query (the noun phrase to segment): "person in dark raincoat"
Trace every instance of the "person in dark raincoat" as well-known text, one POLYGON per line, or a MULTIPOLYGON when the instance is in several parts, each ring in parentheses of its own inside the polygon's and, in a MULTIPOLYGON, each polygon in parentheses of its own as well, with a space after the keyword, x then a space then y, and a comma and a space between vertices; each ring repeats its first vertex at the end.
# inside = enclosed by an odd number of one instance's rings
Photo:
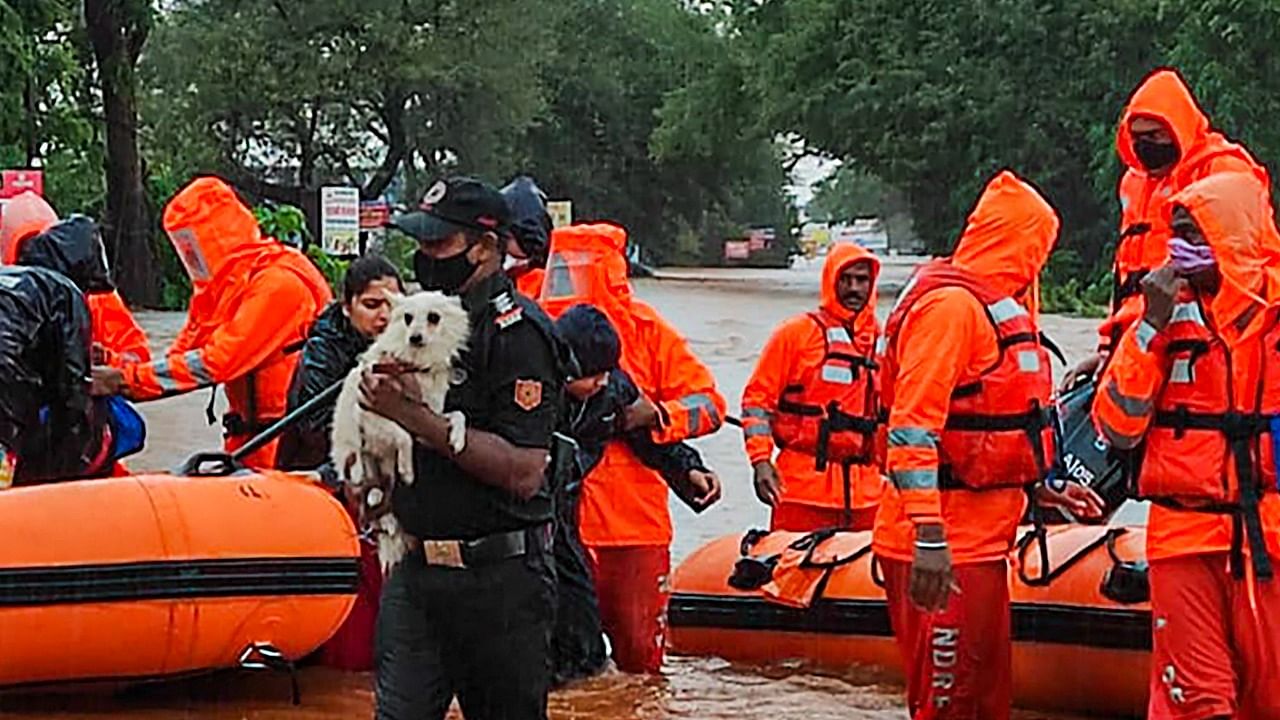
POLYGON ((98 228, 90 218, 75 215, 24 241, 17 265, 0 268, 0 444, 15 467, 15 484, 86 476, 109 466, 109 443, 104 443, 105 418, 96 417, 90 394, 90 316, 84 294, 113 290, 98 228))
MULTIPOLYGON (((643 464, 659 472, 671 486, 682 487, 693 474, 715 477, 705 466, 698 451, 685 443, 658 445, 644 429, 624 430, 625 410, 641 396, 630 376, 619 368, 621 349, 618 334, 604 314, 592 305, 578 305, 566 311, 556 323, 556 331, 572 350, 578 365, 577 376, 566 385, 571 398, 570 433, 579 446, 572 478, 556 490, 557 531, 554 546, 558 587, 557 615, 552 638, 553 679, 556 685, 595 674, 605 667, 606 652, 594 583, 578 531, 578 503, 582 480, 601 462, 608 441, 622 437, 643 464)), ((704 507, 716 501, 716 496, 703 500, 704 507)), ((709 484, 718 488, 718 481, 709 484)))
MULTIPOLYGON (((331 303, 320 315, 310 329, 288 391, 287 415, 344 378, 356 365, 358 358, 387 325, 391 313, 388 293, 403 294, 403 285, 398 271, 387 259, 376 255, 368 255, 352 261, 344 277, 342 300, 331 303)), ((300 419, 282 434, 276 465, 281 469, 307 470, 316 468, 329 460, 333 407, 335 403, 331 402, 300 419)))
MULTIPOLYGON (((402 281, 395 267, 384 257, 369 255, 351 262, 343 279, 342 299, 329 305, 311 327, 289 388, 287 414, 292 412, 333 385, 342 381, 356 365, 359 357, 388 325, 390 314, 390 293, 403 293, 402 281)), ((349 671, 367 671, 373 668, 374 635, 382 578, 375 545, 369 541, 361 541, 360 581, 354 606, 338 632, 317 651, 319 664, 349 671)), ((277 456, 277 467, 290 470, 312 470, 329 462, 334 399, 299 419, 282 434, 277 456)))

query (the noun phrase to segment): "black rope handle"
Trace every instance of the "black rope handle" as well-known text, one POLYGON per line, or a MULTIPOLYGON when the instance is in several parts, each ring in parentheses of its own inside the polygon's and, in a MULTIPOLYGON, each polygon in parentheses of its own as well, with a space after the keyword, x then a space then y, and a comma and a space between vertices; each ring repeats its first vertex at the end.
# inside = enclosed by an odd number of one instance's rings
POLYGON ((1101 547, 1113 545, 1115 539, 1128 532, 1127 528, 1121 527, 1110 528, 1079 550, 1056 567, 1051 567, 1047 539, 1047 528, 1041 526, 1027 532, 1017 541, 1018 578, 1029 587, 1046 587, 1069 570, 1091 553, 1101 547), (1041 563, 1039 576, 1033 578, 1028 575, 1025 562, 1028 549, 1033 542, 1039 545, 1041 563))

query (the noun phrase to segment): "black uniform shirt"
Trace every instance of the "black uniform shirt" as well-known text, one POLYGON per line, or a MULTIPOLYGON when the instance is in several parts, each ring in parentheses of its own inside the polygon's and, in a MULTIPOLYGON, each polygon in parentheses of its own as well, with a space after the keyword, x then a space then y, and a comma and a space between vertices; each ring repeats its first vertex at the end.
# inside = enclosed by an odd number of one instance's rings
MULTIPOLYGON (((472 325, 468 351, 454 369, 455 379, 446 399, 446 411, 463 411, 469 428, 494 433, 520 448, 549 449, 565 408, 564 382, 565 372, 551 339, 555 336, 550 320, 536 303, 518 294, 507 276, 500 273, 470 289, 462 299, 469 312, 472 325)), ((397 488, 393 497, 395 514, 407 532, 422 539, 472 539, 491 534, 531 527, 553 519, 552 495, 546 481, 532 499, 523 501, 502 489, 473 478, 447 458, 419 444, 415 448, 415 483, 397 488)))

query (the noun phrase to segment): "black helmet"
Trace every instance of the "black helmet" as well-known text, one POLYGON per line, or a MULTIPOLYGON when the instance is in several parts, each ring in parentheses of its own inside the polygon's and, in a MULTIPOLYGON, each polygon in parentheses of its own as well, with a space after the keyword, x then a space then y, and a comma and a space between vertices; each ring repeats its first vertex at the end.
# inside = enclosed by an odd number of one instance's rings
POLYGON ((501 190, 511 211, 509 230, 510 235, 533 266, 544 267, 547 260, 550 235, 553 225, 546 206, 547 198, 545 194, 531 177, 522 175, 517 177, 501 190))

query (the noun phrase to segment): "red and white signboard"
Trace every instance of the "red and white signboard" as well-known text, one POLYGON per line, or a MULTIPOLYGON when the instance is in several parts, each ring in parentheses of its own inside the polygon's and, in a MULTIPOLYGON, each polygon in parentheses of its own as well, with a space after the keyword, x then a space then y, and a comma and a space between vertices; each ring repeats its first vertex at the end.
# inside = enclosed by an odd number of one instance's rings
POLYGON ((27 191, 43 196, 43 173, 39 170, 2 170, 0 174, 0 198, 11 198, 27 191))
POLYGON ((386 201, 361 201, 360 206, 359 226, 363 230, 383 228, 390 219, 390 208, 386 201))
POLYGON ((726 240, 724 243, 724 258, 727 260, 744 260, 749 259, 751 251, 749 240, 726 240))

